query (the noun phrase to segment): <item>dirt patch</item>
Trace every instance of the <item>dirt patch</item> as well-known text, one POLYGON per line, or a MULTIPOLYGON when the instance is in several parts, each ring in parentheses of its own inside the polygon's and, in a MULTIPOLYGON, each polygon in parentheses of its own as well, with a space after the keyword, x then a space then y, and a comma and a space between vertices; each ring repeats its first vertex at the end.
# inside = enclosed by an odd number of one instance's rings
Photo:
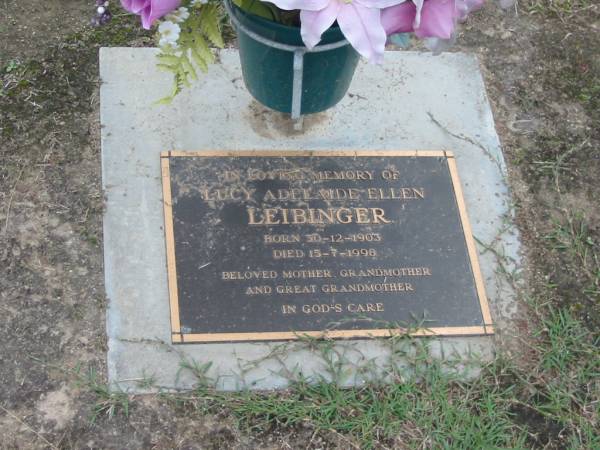
POLYGON ((529 280, 533 292, 549 297, 558 305, 567 305, 593 329, 600 324, 600 290, 599 261, 600 225, 596 198, 600 195, 597 179, 600 175, 600 130, 597 125, 600 121, 600 61, 597 50, 600 46, 600 35, 594 27, 600 17, 598 5, 589 4, 582 13, 563 15, 537 13, 535 8, 528 14, 498 16, 498 12, 477 16, 476 30, 464 37, 474 45, 490 32, 484 31, 496 28, 507 37, 480 51, 505 155, 508 161, 518 222, 533 271, 529 280))
POLYGON ((72 396, 77 395, 77 391, 74 391, 65 384, 58 390, 42 394, 36 405, 36 409, 43 419, 44 423, 53 423, 53 428, 57 430, 61 430, 65 428, 68 423, 72 420, 76 412, 73 407, 73 401, 72 396))
POLYGON ((319 125, 328 121, 329 117, 327 112, 323 112, 309 115, 303 118, 301 122, 296 122, 292 120, 288 114, 281 113, 270 109, 253 100, 250 104, 246 113, 246 117, 253 130, 262 137, 273 140, 292 136, 308 132, 319 125))
POLYGON ((49 46, 59 44, 64 36, 81 28, 88 23, 94 11, 94 1, 88 0, 49 0, 41 1, 5 0, 2 5, 2 16, 0 24, 0 40, 2 47, 0 54, 0 67, 12 60, 25 61, 31 58, 41 57, 47 50, 49 46))

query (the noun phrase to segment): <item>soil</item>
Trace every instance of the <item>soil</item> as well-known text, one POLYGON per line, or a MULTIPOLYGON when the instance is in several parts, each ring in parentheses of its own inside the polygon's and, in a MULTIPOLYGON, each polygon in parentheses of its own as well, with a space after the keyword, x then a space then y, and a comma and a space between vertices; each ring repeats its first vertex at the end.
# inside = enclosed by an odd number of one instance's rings
POLYGON ((60 44, 63 37, 74 31, 80 29, 89 22, 91 15, 94 10, 95 1, 77 0, 50 0, 38 1, 4 0, 0 17, 0 42, 2 46, 0 53, 0 65, 2 66, 11 60, 17 59, 23 61, 33 57, 40 57, 46 52, 49 46, 60 44))
MULTIPOLYGON (((105 372, 106 344, 104 322, 106 303, 103 282, 101 219, 104 202, 100 185, 97 48, 102 45, 148 45, 152 40, 124 18, 100 33, 87 27, 94 2, 78 0, 4 0, 0 36, 0 137, 0 441, 0 448, 152 448, 156 449, 235 448, 344 448, 344 441, 300 427, 293 431, 254 436, 240 432, 230 417, 197 414, 173 407, 159 396, 131 400, 130 418, 102 413, 89 423, 105 372)), ((600 198, 600 70, 600 8, 596 4, 572 2, 574 10, 531 9, 529 5, 503 10, 491 3, 463 24, 455 49, 479 54, 509 170, 509 180, 514 199, 516 220, 522 236, 528 269, 522 276, 530 293, 558 305, 566 305, 592 328, 600 325, 598 262, 592 259, 600 241, 600 212, 596 198, 600 198)))

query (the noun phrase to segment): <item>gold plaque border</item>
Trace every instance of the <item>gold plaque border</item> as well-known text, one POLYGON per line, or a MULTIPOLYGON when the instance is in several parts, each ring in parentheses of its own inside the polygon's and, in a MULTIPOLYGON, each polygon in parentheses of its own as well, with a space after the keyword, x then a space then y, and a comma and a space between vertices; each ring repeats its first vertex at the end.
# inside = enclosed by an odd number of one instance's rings
POLYGON ((484 283, 479 264, 477 252, 467 212, 455 159, 452 152, 424 150, 414 151, 380 150, 298 151, 263 150, 232 151, 222 150, 208 150, 195 152, 173 151, 160 152, 161 162, 167 265, 172 343, 200 343, 293 340, 308 336, 320 338, 336 338, 341 339, 377 337, 387 337, 409 332, 413 336, 453 336, 490 335, 495 334, 484 283), (173 223, 171 187, 169 159, 173 157, 387 157, 389 156, 412 157, 445 157, 447 161, 458 209, 483 320, 483 326, 457 327, 439 327, 419 329, 414 331, 399 328, 393 329, 330 330, 287 332, 216 333, 195 334, 182 332, 180 322, 173 223))

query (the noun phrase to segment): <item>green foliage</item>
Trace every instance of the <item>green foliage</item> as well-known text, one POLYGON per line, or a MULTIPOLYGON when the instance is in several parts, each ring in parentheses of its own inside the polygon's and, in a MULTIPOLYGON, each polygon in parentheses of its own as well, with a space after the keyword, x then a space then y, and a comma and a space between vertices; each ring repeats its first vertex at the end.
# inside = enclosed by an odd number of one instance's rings
POLYGON ((585 11, 593 4, 591 0, 526 0, 524 3, 525 9, 529 12, 535 14, 551 14, 562 18, 572 16, 585 11))
MULTIPOLYGON (((194 373, 204 387, 191 394, 163 397, 189 413, 190 408, 198 414, 229 414, 234 416, 242 428, 253 434, 278 433, 307 428, 334 447, 362 449, 381 448, 426 449, 508 449, 543 448, 600 449, 599 417, 600 413, 600 338, 591 332, 566 309, 549 308, 539 311, 532 344, 526 348, 528 359, 526 367, 513 362, 514 356, 501 354, 487 366, 480 361, 481 375, 467 382, 449 368, 453 365, 450 357, 443 361, 432 356, 430 339, 418 339, 403 335, 387 339, 392 355, 399 355, 409 376, 397 376, 395 383, 371 381, 357 388, 344 388, 344 371, 352 365, 337 349, 332 341, 309 338, 302 340, 302 345, 321 358, 325 376, 309 380, 293 370, 287 371, 292 386, 287 391, 271 392, 244 391, 236 393, 218 392, 209 387, 215 384, 207 378, 208 363, 183 361, 181 367, 194 373)), ((389 371, 390 376, 401 372, 389 371)))
POLYGON ((182 371, 190 371, 197 381, 196 388, 201 390, 213 384, 211 379, 208 377, 207 373, 211 366, 212 366, 212 362, 200 363, 194 360, 183 359, 180 363, 180 367, 177 373, 177 382, 179 378, 182 371))
MULTIPOLYGON (((577 267, 577 276, 582 286, 581 296, 576 297, 579 303, 584 299, 592 306, 591 310, 597 317, 600 304, 600 248, 598 242, 594 240, 589 220, 583 212, 579 211, 575 212, 567 211, 560 220, 554 220, 554 229, 545 237, 553 250, 562 254, 564 259, 568 261, 573 267, 577 267)), ((575 304, 575 310, 582 307, 575 304)))
POLYGON ((77 377, 77 384, 81 387, 83 387, 90 391, 95 397, 95 402, 93 406, 90 421, 93 424, 100 415, 105 414, 109 419, 121 412, 125 417, 129 417, 129 396, 117 388, 114 389, 106 384, 99 381, 97 373, 93 367, 89 367, 88 372, 82 375, 78 367, 74 371, 77 377))
MULTIPOLYGON (((512 362, 514 356, 500 354, 491 364, 482 367, 481 375, 467 382, 448 368, 452 359, 440 360, 432 356, 430 344, 434 341, 402 336, 387 339, 393 354, 400 354, 411 376, 383 383, 374 380, 359 387, 345 388, 336 375, 348 368, 349 362, 336 352, 332 341, 307 338, 303 344, 322 358, 325 372, 335 380, 329 383, 325 378, 308 380, 292 370, 291 387, 285 391, 269 392, 245 391, 229 393, 214 391, 215 381, 207 375, 212 363, 182 359, 180 369, 194 375, 199 383, 191 394, 159 393, 160 398, 177 409, 179 414, 219 414, 236 418, 241 428, 258 435, 307 429, 336 448, 370 449, 375 448, 429 449, 491 449, 562 448, 576 450, 600 449, 600 383, 600 337, 588 330, 565 309, 548 308, 539 315, 537 328, 533 331, 533 344, 527 346, 528 367, 512 362)), ((130 399, 125 393, 100 382, 93 368, 84 374, 78 368, 68 372, 76 375, 79 386, 85 388, 95 396, 92 414, 92 422, 99 416, 129 415, 130 399)), ((149 384, 151 379, 145 375, 139 380, 149 384)))
POLYGON ((147 390, 152 389, 156 384, 156 379, 155 375, 151 374, 147 374, 144 370, 141 377, 137 380, 136 379, 136 384, 140 389, 147 390))
POLYGON ((345 389, 335 384, 324 383, 313 385, 306 383, 296 384, 287 395, 275 394, 268 395, 248 393, 230 406, 243 425, 255 431, 266 431, 273 426, 292 426, 304 423, 322 432, 333 431, 350 437, 354 448, 372 448, 383 443, 402 442, 406 448, 448 448, 461 449, 517 447, 523 442, 524 434, 514 430, 508 412, 499 406, 503 393, 497 389, 470 395, 467 389, 450 386, 448 378, 442 373, 440 366, 430 368, 429 379, 423 383, 412 382, 381 386, 369 385, 359 389, 345 389))
POLYGON ((600 410, 597 404, 600 391, 598 380, 600 376, 600 339, 592 334, 575 319, 567 309, 557 310, 551 309, 544 319, 536 335, 543 340, 543 345, 539 347, 539 367, 530 381, 532 389, 537 392, 533 404, 540 413, 566 427, 573 429, 590 424, 583 420, 587 413, 597 410, 590 418, 595 421, 600 410))
POLYGON ((262 0, 234 0, 234 2, 237 6, 245 11, 272 21, 279 22, 280 20, 280 10, 271 3, 260 1, 262 0))
POLYGON ((181 30, 176 49, 170 46, 163 46, 158 56, 158 67, 173 74, 173 85, 171 93, 157 102, 161 104, 168 104, 185 87, 189 87, 192 81, 197 80, 198 76, 197 69, 206 72, 209 65, 216 60, 210 45, 222 48, 224 44, 220 28, 221 16, 221 11, 218 4, 208 3, 194 5, 189 8, 190 15, 181 25, 181 30))

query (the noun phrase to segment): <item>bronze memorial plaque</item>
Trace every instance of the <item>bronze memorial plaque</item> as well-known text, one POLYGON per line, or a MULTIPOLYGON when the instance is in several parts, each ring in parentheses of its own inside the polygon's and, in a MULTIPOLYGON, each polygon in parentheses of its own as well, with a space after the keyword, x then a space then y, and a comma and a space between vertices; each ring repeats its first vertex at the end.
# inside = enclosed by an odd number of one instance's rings
POLYGON ((304 334, 337 338, 363 338, 389 335, 395 331, 414 330, 414 334, 459 335, 493 334, 491 319, 453 155, 443 151, 318 151, 212 151, 189 153, 172 151, 161 154, 167 261, 173 343, 288 340, 304 334))

